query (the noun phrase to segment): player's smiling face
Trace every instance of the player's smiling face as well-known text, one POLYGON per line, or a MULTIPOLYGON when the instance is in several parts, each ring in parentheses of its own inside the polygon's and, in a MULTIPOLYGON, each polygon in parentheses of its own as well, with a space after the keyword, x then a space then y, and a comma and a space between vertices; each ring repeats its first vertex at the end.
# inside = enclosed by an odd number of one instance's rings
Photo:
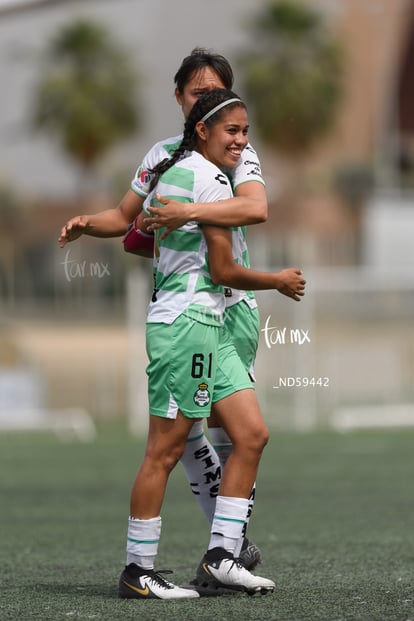
POLYGON ((246 109, 238 105, 229 110, 222 109, 219 120, 209 127, 203 122, 199 122, 196 127, 199 138, 198 143, 198 151, 207 159, 220 168, 228 167, 233 168, 238 164, 241 154, 248 142, 248 118, 246 109))
POLYGON ((192 108, 201 95, 214 89, 219 88, 225 88, 224 84, 216 73, 210 68, 210 67, 206 67, 194 73, 190 81, 186 83, 182 93, 181 93, 176 89, 175 94, 177 102, 182 108, 185 119, 187 119, 192 108))

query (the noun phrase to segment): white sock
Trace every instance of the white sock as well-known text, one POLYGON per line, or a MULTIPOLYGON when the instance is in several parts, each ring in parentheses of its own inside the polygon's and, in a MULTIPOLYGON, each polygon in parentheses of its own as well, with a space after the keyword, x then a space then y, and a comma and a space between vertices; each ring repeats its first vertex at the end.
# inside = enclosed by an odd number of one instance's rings
POLYGON ((153 569, 155 560, 157 553, 161 530, 161 516, 144 520, 129 517, 128 523, 127 546, 127 560, 126 564, 134 563, 145 569, 153 569))
MULTIPOLYGON (((222 469, 224 469, 225 464, 232 449, 232 445, 231 440, 225 430, 219 427, 215 427, 213 428, 209 428, 209 432, 213 446, 219 458, 222 469)), ((249 507, 245 524, 242 533, 242 535, 237 543, 234 553, 235 557, 239 557, 244 538, 246 535, 247 528, 253 508, 256 488, 256 483, 254 483, 249 499, 249 507)))
POLYGON ((207 438, 204 433, 204 425, 203 421, 197 421, 194 424, 188 436, 184 453, 180 461, 183 467, 186 477, 190 484, 191 489, 210 524, 213 519, 217 495, 221 477, 221 473, 220 462, 214 449, 207 438))
POLYGON ((216 508, 212 525, 209 545, 208 549, 219 547, 225 548, 229 552, 234 554, 238 542, 241 538, 243 529, 246 519, 249 506, 249 500, 242 498, 218 496, 216 500, 216 508))

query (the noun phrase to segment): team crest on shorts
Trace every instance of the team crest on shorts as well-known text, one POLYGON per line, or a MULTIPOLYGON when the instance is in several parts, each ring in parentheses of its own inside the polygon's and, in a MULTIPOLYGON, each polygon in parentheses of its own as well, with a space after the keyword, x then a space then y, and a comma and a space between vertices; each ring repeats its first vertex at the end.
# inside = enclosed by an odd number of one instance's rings
POLYGON ((202 384, 199 384, 198 388, 194 395, 193 399, 196 405, 203 407, 207 406, 210 402, 211 397, 208 389, 208 385, 204 383, 200 383, 202 384))

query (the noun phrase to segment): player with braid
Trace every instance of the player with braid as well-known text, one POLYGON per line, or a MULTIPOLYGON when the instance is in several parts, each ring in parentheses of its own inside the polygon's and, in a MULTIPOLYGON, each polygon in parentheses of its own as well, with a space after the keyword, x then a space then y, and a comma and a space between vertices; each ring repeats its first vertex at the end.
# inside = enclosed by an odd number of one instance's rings
MULTIPOLYGON (((268 432, 260 411, 250 379, 237 353, 223 320, 225 308, 224 286, 246 289, 276 289, 298 302, 304 291, 305 282, 299 269, 287 269, 277 273, 256 272, 234 262, 231 231, 223 227, 199 225, 192 220, 163 239, 162 230, 156 232, 154 259, 154 292, 148 309, 146 334, 149 363, 147 368, 150 417, 146 451, 132 488, 128 537, 128 561, 120 579, 120 597, 174 599, 198 596, 198 589, 185 589, 165 580, 154 568, 161 531, 161 508, 169 475, 184 451, 188 434, 195 420, 209 416, 212 401, 220 422, 231 440, 233 447, 223 471, 210 532, 208 549, 197 569, 199 585, 221 584, 236 592, 263 593, 273 592, 275 585, 273 581, 253 574, 235 557, 236 546, 240 540, 249 507, 249 495, 256 477, 261 454, 268 440, 268 432)), ((182 203, 197 201, 208 203, 213 211, 219 202, 232 196, 231 185, 222 171, 236 165, 247 142, 248 122, 245 104, 230 90, 216 89, 200 97, 189 114, 181 144, 173 154, 152 169, 152 185, 144 207, 158 203, 159 196, 174 196, 182 203)))
MULTIPOLYGON (((167 236, 171 230, 191 220, 233 227, 233 247, 235 261, 249 267, 249 256, 246 241, 246 225, 264 220, 267 215, 267 199, 259 161, 255 151, 249 143, 244 150, 236 167, 225 171, 230 178, 237 197, 223 202, 213 214, 209 204, 191 203, 181 204, 171 199, 160 199, 163 209, 149 208, 154 218, 147 220, 155 229, 168 225, 163 235, 167 236)), ((205 435, 203 422, 195 423, 189 435, 186 449, 181 462, 191 487, 210 522, 214 511, 214 499, 218 488, 220 468, 222 470, 232 447, 230 439, 217 420, 213 407, 212 414, 207 422, 214 451, 205 435), (218 469, 217 457, 220 465, 218 469)), ((182 63, 174 78, 176 86, 176 96, 186 119, 198 96, 216 84, 231 89, 233 82, 233 73, 226 59, 202 49, 195 49, 182 63)), ((249 373, 251 380, 255 381, 253 367, 257 351, 260 329, 259 311, 253 292, 227 288, 225 320, 239 355, 249 373)), ((157 143, 146 155, 130 187, 140 196, 146 197, 151 176, 147 173, 160 159, 169 158, 171 153, 181 141, 182 134, 157 143)), ((239 545, 237 553, 248 569, 254 569, 261 560, 260 550, 244 536, 239 545)), ((128 249, 138 237, 138 246, 143 240, 144 254, 151 240, 136 229, 136 225, 129 230, 125 244, 128 249)), ((253 507, 255 492, 255 483, 251 493, 248 517, 249 521, 253 507)), ((139 215, 138 226, 143 223, 143 218, 139 215)), ((246 536, 247 521, 243 530, 246 536)))
MULTIPOLYGON (((240 196, 231 203, 226 202, 220 206, 220 215, 212 215, 209 204, 178 204, 172 200, 161 200, 164 210, 150 209, 152 213, 162 221, 154 227, 162 226, 168 212, 173 214, 176 226, 190 220, 226 225, 243 225, 263 220, 267 212, 267 201, 258 158, 251 145, 247 145, 237 166, 226 171, 232 180, 233 188, 240 196)), ((204 434, 203 422, 194 424, 189 436, 187 446, 181 462, 193 490, 210 522, 214 511, 214 499, 218 485, 217 455, 222 469, 231 450, 230 439, 217 420, 213 409, 212 414, 207 422, 214 451, 204 434), (195 467, 198 461, 200 467, 195 467)), ((259 313, 253 292, 232 291, 229 287, 226 292, 226 321, 240 357, 254 382, 253 366, 259 340, 259 313)), ((194 88, 194 79, 202 69, 208 75, 205 84, 211 86, 218 81, 216 76, 209 85, 208 77, 212 69, 223 83, 217 85, 232 88, 233 74, 230 66, 223 57, 210 54, 204 50, 197 49, 185 59, 175 76, 177 102, 181 105, 186 118, 194 103, 194 94, 197 98, 206 88, 194 88)), ((148 179, 146 172, 155 162, 171 153, 171 147, 180 141, 181 135, 158 143, 149 151, 131 186, 138 194, 145 195, 147 188, 141 179, 148 179)), ((253 569, 261 560, 260 550, 244 536, 237 553, 249 569, 253 569)), ((234 258, 244 265, 249 266, 244 228, 234 230, 234 258)), ((251 494, 249 516, 252 512, 255 490, 255 484, 251 494)))

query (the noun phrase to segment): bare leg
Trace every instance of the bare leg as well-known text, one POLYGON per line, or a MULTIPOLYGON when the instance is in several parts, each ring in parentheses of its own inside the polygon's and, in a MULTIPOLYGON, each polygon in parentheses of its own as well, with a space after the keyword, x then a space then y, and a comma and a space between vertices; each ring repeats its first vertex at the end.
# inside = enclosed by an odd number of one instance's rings
POLYGON ((268 440, 269 435, 258 404, 254 390, 246 389, 235 393, 215 403, 215 413, 232 442, 233 448, 227 460, 222 477, 219 493, 221 496, 249 498, 255 481, 261 454, 268 440))
POLYGON ((215 404, 215 411, 223 427, 232 441, 233 448, 226 462, 216 503, 216 509, 211 529, 208 549, 197 569, 198 588, 217 592, 226 588, 246 591, 252 594, 257 592, 266 593, 273 591, 275 586, 274 581, 251 574, 235 557, 238 543, 241 539, 249 508, 249 497, 256 477, 261 455, 268 440, 268 431, 261 414, 254 390, 246 389, 224 398, 215 404))
POLYGON ((128 522, 126 566, 121 575, 119 582, 119 596, 123 598, 143 599, 147 598, 164 599, 181 599, 199 597, 197 592, 187 589, 183 589, 167 581, 158 573, 153 570, 158 551, 158 546, 161 533, 161 508, 169 475, 179 459, 184 449, 186 439, 194 421, 186 418, 179 412, 175 420, 151 416, 145 455, 133 485, 130 504, 130 516, 128 522))
POLYGON ((131 494, 130 505, 130 513, 131 517, 142 519, 150 519, 160 514, 162 504, 169 475, 177 463, 184 451, 187 437, 195 419, 185 418, 180 411, 175 420, 154 416, 150 416, 149 428, 145 455, 134 482, 131 494))

